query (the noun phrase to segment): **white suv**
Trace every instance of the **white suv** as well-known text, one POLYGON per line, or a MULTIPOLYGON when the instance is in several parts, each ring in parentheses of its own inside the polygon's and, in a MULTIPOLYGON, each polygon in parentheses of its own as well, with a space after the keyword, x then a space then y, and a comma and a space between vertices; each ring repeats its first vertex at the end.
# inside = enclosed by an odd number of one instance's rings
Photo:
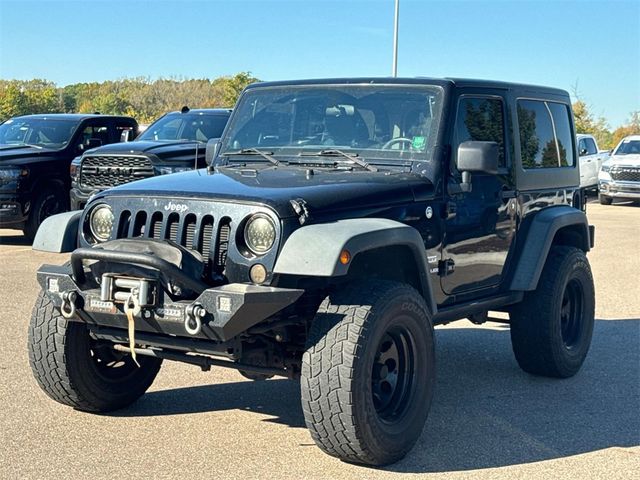
POLYGON ((599 192, 599 200, 601 204, 610 205, 614 198, 619 199, 640 201, 640 135, 633 135, 624 138, 615 149, 609 159, 603 163, 598 176, 599 192))

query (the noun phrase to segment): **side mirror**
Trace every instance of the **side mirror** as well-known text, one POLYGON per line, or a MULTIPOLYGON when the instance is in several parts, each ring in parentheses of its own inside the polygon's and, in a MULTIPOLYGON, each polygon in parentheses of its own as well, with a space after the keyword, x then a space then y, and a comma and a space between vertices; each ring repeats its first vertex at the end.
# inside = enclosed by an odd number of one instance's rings
POLYGON ((102 146, 102 140, 98 138, 89 138, 87 148, 89 149, 96 148, 102 146))
POLYGON ((205 155, 205 161, 208 166, 212 166, 214 160, 218 154, 221 144, 220 138, 212 138, 207 141, 205 155))
POLYGON ((460 143, 457 153, 456 167, 462 174, 462 181, 459 186, 460 192, 467 192, 471 191, 471 173, 474 172, 494 175, 498 173, 498 168, 499 148, 497 142, 477 141, 468 141, 460 143))
POLYGON ((461 172, 476 172, 490 174, 498 174, 498 168, 499 148, 497 142, 473 141, 468 141, 460 144, 458 148, 456 167, 461 172))
POLYGON ((583 156, 587 155, 587 149, 585 148, 581 148, 579 152, 579 156, 583 156))

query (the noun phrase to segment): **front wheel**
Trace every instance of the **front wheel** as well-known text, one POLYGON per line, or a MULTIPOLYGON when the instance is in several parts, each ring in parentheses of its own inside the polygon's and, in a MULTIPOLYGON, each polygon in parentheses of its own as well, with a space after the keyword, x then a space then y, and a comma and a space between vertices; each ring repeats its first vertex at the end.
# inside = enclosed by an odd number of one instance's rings
POLYGON ((56 186, 54 187, 46 187, 37 196, 34 201, 26 223, 23 229, 24 234, 31 243, 34 239, 40 225, 45 219, 53 215, 67 211, 69 202, 68 193, 61 187, 56 186))
POLYGON ((513 308, 510 314, 512 347, 518 363, 524 371, 537 375, 565 378, 575 375, 582 366, 590 346, 594 325, 595 296, 592 273, 585 253, 578 248, 565 246, 553 246, 549 253, 536 290, 525 294, 524 300, 513 308))
POLYGON ((380 282, 356 284, 328 296, 321 305, 311 327, 306 351, 303 356, 301 378, 302 404, 306 424, 315 442, 325 452, 346 461, 371 465, 385 465, 399 460, 411 449, 421 434, 432 400, 435 376, 434 336, 427 307, 422 297, 410 286, 392 282, 380 282))
POLYGON ((91 338, 85 324, 68 320, 61 316, 44 293, 40 292, 32 313, 28 337, 29 362, 34 376, 41 389, 55 401, 81 410, 93 412, 105 412, 128 406, 139 398, 150 386, 158 373, 162 360, 151 357, 138 357, 139 368, 130 355, 116 352, 109 343, 102 343, 91 338))

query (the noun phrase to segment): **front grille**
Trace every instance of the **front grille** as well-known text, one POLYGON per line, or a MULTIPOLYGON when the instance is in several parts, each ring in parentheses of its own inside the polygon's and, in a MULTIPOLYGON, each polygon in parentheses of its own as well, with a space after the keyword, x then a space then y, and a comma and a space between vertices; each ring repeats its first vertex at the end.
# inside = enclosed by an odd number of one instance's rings
POLYGON ((99 156, 87 156, 82 160, 79 183, 83 188, 110 188, 144 178, 150 177, 154 175, 154 171, 153 166, 149 158, 142 156, 125 156, 107 155, 99 156))
POLYGON ((186 248, 200 253, 205 263, 207 272, 216 275, 223 275, 225 267, 232 223, 230 218, 226 216, 215 218, 211 214, 198 215, 194 213, 179 214, 175 212, 169 213, 158 211, 152 212, 123 210, 119 213, 116 238, 133 238, 138 237, 171 240, 186 248))
POLYGON ((640 182, 640 167, 632 167, 618 166, 614 166, 610 171, 610 175, 614 181, 623 181, 640 182))

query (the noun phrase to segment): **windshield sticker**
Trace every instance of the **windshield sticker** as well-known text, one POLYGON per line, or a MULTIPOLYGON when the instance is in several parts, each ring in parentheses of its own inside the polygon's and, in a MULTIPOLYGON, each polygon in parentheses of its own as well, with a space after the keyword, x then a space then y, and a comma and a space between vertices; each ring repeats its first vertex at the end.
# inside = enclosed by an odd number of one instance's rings
POLYGON ((412 140, 412 148, 416 150, 420 150, 424 149, 426 144, 425 137, 421 136, 414 136, 412 140))

